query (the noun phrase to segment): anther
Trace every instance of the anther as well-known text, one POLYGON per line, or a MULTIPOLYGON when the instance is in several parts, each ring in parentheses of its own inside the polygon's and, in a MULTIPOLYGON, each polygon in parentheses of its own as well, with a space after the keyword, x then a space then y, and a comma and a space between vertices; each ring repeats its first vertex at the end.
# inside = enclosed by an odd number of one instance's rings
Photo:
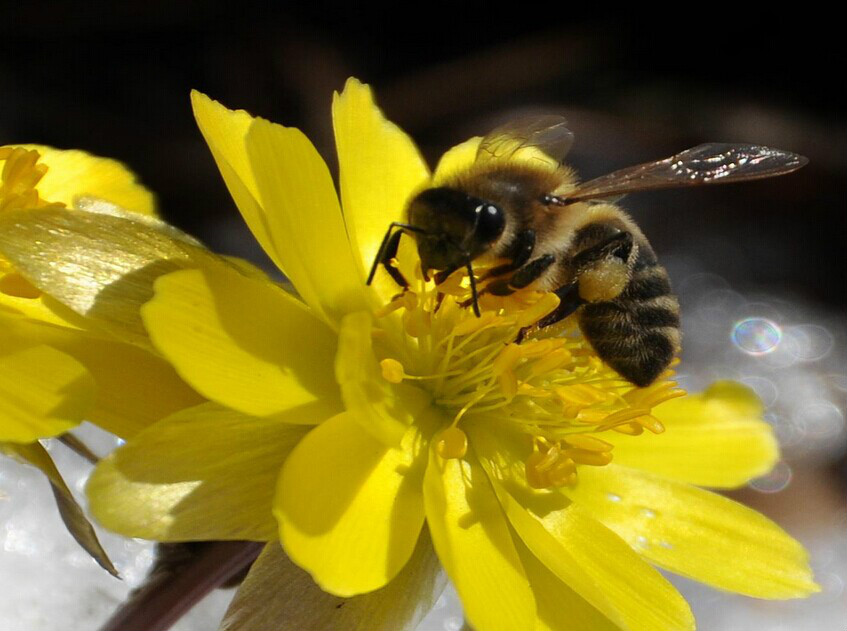
POLYGON ((403 366, 398 360, 387 358, 380 361, 380 364, 383 378, 388 382, 396 384, 401 383, 406 376, 403 366))
POLYGON ((520 346, 516 344, 509 344, 502 350, 492 364, 492 375, 499 376, 507 371, 511 371, 517 364, 520 360, 522 355, 522 350, 520 346))
POLYGON ((542 298, 529 307, 522 311, 517 319, 516 326, 522 328, 535 324, 558 307, 560 300, 554 293, 545 293, 542 298))
POLYGON ((582 434, 574 434, 568 436, 566 441, 569 445, 582 450, 598 452, 607 452, 613 450, 613 444, 607 442, 593 436, 582 434))
POLYGON ((439 435, 436 447, 437 452, 443 459, 454 459, 464 457, 467 451, 468 443, 467 435, 460 428, 452 426, 446 429, 439 435))

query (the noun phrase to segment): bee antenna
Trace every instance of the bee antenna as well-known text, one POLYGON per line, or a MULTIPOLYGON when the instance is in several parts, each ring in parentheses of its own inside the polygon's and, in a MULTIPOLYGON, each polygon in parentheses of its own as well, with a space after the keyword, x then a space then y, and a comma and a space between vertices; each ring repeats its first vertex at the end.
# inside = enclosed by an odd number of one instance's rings
POLYGON ((372 282, 380 263, 385 263, 386 256, 392 247, 396 248, 397 243, 392 241, 392 232, 395 228, 413 233, 428 234, 426 231, 416 226, 399 222, 391 222, 383 238, 373 263, 366 281, 366 285, 370 285, 372 282))
POLYGON ((466 264, 472 297, 472 304, 474 313, 477 317, 481 317, 481 313, 478 301, 479 297, 471 261, 468 257, 466 264))

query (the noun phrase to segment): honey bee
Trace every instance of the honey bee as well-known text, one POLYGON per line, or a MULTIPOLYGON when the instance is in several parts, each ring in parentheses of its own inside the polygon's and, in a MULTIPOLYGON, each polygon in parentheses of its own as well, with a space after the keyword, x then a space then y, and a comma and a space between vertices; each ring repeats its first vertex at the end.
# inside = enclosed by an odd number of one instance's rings
POLYGON ((370 284, 381 262, 400 287, 408 286, 401 273, 388 263, 396 254, 402 232, 410 233, 415 239, 424 275, 435 271, 438 283, 460 268, 467 269, 474 312, 479 315, 478 299, 481 292, 504 296, 524 288, 555 292, 561 300, 557 309, 530 328, 542 330, 576 312, 579 327, 600 358, 631 383, 643 387, 653 382, 668 366, 680 348, 679 304, 671 289, 668 275, 641 230, 623 210, 607 199, 638 191, 744 181, 786 174, 805 166, 807 159, 792 153, 756 145, 713 143, 702 144, 665 159, 625 168, 580 184, 573 171, 562 163, 574 139, 562 117, 543 116, 513 121, 495 129, 481 140, 474 163, 438 186, 422 191, 408 203, 405 222, 394 222, 388 228, 366 283, 370 284), (473 273, 473 262, 485 254, 507 261, 478 278, 473 273), (540 161, 511 159, 522 149, 540 150, 559 167, 540 161), (488 281, 482 290, 477 288, 482 280, 488 281))

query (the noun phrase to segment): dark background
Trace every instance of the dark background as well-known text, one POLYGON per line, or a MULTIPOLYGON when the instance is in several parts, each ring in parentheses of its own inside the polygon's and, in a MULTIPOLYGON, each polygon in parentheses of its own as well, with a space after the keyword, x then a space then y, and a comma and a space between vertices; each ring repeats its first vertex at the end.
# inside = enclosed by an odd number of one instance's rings
POLYGON ((0 133, 4 142, 33 142, 84 149, 127 162, 158 195, 164 216, 220 249, 262 260, 241 224, 192 119, 187 92, 196 87, 227 105, 304 129, 335 169, 329 114, 330 95, 352 74, 373 85, 386 113, 414 136, 431 162, 448 147, 524 110, 565 113, 577 138, 570 159, 586 179, 628 164, 656 159, 704 141, 758 142, 803 153, 812 159, 809 167, 789 177, 733 186, 637 195, 625 201, 661 255, 693 257, 734 285, 773 288, 840 310, 845 304, 845 205, 844 38, 839 21, 793 9, 787 15, 761 12, 747 20, 739 8, 722 5, 680 6, 662 13, 621 15, 613 21, 585 14, 511 6, 510 10, 409 4, 393 15, 377 8, 311 1, 295 8, 247 1, 227 4, 158 0, 112 4, 50 2, 8 3, 0 27, 0 133))

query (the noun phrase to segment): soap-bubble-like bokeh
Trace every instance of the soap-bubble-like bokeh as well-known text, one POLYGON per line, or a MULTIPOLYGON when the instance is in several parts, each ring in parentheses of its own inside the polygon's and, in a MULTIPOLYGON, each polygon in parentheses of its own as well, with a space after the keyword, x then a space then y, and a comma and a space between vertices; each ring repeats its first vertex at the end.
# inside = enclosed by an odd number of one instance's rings
MULTIPOLYGON (((766 406, 765 419, 773 425, 788 463, 810 460, 818 467, 842 457, 847 449, 847 426, 845 422, 845 395, 844 380, 847 363, 847 327, 842 318, 805 305, 802 300, 755 292, 745 293, 732 288, 726 280, 712 273, 684 273, 676 288, 680 298, 684 336, 679 381, 688 390, 698 390, 717 379, 734 379, 753 389, 766 406)), ((690 270, 693 263, 670 257, 665 262, 672 277, 678 277, 681 270, 690 270)))
POLYGON ((782 331, 776 324, 765 318, 751 317, 738 322, 732 327, 731 340, 739 349, 751 355, 762 355, 775 351, 782 340, 782 331))

